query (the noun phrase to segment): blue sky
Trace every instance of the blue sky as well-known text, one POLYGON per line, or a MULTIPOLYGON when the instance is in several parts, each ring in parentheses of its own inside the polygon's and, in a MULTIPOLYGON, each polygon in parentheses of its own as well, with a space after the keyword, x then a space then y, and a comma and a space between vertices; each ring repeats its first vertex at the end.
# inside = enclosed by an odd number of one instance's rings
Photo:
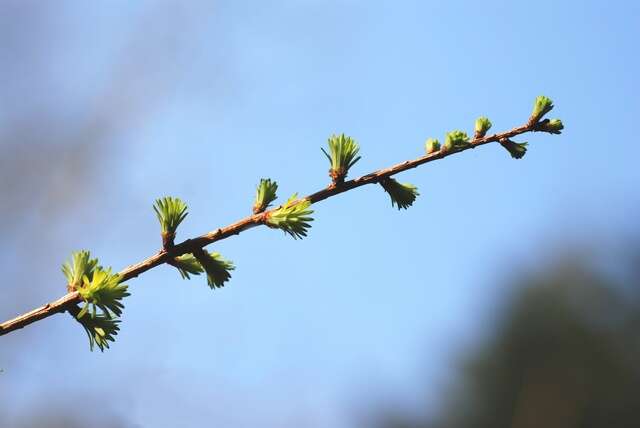
MULTIPOLYGON (((531 147, 524 160, 513 160, 500 146, 487 146, 404 173, 398 179, 418 185, 421 195, 412 208, 398 213, 380 187, 368 186, 318 204, 309 238, 297 242, 269 228, 251 230, 213 247, 238 265, 225 289, 210 291, 201 277, 182 282, 177 272, 163 266, 133 281, 119 337, 108 353, 89 353, 83 332, 65 316, 58 316, 2 339, 10 347, 17 336, 39 338, 27 361, 5 370, 21 382, 23 406, 46 389, 86 391, 94 396, 117 389, 111 405, 135 424, 152 427, 197 426, 215 420, 218 426, 354 426, 358 408, 393 402, 437 408, 441 388, 449 382, 456 358, 485 334, 496 306, 507 295, 501 281, 519 271, 534 269, 555 256, 565 241, 600 242, 604 249, 636 231, 639 202, 637 160, 640 151, 633 138, 639 109, 637 46, 640 8, 635 2, 433 2, 290 1, 286 2, 227 2, 189 7, 172 4, 157 6, 182 17, 171 34, 187 33, 174 49, 172 40, 159 37, 136 52, 143 60, 150 50, 164 56, 163 69, 135 77, 130 92, 161 90, 163 95, 148 94, 153 108, 144 121, 121 125, 110 143, 114 152, 93 167, 98 177, 82 210, 68 213, 57 230, 57 251, 40 269, 48 283, 32 307, 63 292, 59 263, 74 249, 88 248, 116 270, 156 252, 160 242, 151 203, 161 195, 179 196, 189 203, 190 214, 178 233, 179 240, 229 224, 249 213, 256 184, 263 176, 278 180, 281 200, 296 192, 309 194, 327 185, 328 164, 320 149, 330 134, 344 132, 360 142, 363 159, 351 170, 354 176, 422 155, 424 140, 457 128, 471 132, 476 116, 488 115, 497 131, 525 123, 536 95, 545 94, 556 102, 551 117, 561 117, 567 129, 561 136, 527 135, 531 147), (164 82, 147 89, 149 78, 164 82)), ((64 115, 82 115, 81 104, 106 77, 102 68, 133 41, 124 36, 143 25, 153 3, 117 2, 98 6, 69 1, 54 21, 63 36, 47 66, 53 70, 50 89, 66 101, 64 115)), ((126 95, 113 108, 127 110, 126 95)))

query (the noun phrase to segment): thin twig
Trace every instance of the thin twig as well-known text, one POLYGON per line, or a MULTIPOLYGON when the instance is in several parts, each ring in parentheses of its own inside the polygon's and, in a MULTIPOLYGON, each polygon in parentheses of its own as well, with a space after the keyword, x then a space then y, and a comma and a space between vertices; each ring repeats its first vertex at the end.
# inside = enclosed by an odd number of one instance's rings
MULTIPOLYGON (((331 184, 327 187, 303 198, 315 203, 364 185, 377 183, 383 179, 430 162, 482 145, 498 141, 528 132, 536 131, 536 124, 528 123, 505 132, 471 140, 470 145, 448 151, 441 150, 415 159, 402 162, 387 168, 378 170, 354 179, 341 183, 331 184)), ((266 224, 266 217, 278 207, 265 212, 246 217, 234 223, 194 238, 186 240, 168 249, 163 249, 156 254, 138 263, 127 267, 119 273, 122 282, 132 279, 149 270, 165 263, 169 263, 176 257, 184 254, 193 252, 215 242, 231 237, 253 227, 266 224)), ((76 305, 82 301, 78 291, 68 293, 57 300, 47 304, 0 324, 0 336, 4 335, 57 313, 68 311, 76 312, 76 305)))

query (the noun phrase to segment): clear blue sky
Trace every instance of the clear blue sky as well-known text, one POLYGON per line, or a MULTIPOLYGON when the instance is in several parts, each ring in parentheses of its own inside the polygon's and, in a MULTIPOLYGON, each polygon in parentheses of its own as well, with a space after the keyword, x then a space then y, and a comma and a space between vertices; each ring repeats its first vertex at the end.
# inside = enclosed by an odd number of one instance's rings
MULTIPOLYGON (((203 426, 354 427, 359 409, 391 402, 436 406, 458 355, 484 334, 496 305, 506 294, 500 281, 518 271, 533 269, 553 257, 566 240, 595 241, 614 246, 618 238, 635 232, 640 204, 637 142, 640 8, 636 2, 362 2, 310 1, 228 2, 193 8, 165 5, 187 16, 173 31, 189 33, 176 49, 160 37, 151 46, 165 57, 168 75, 161 99, 143 123, 119 128, 109 159, 92 167, 102 177, 90 190, 95 195, 81 211, 66 214, 57 251, 41 267, 45 292, 27 306, 11 307, 2 319, 63 293, 59 263, 74 249, 88 248, 116 270, 154 253, 159 246, 158 227, 150 204, 162 195, 179 196, 189 203, 191 213, 179 231, 178 240, 217 228, 249 213, 255 186, 261 177, 271 177, 280 183, 280 197, 311 193, 326 185, 328 164, 320 149, 332 133, 346 132, 360 142, 362 159, 353 169, 354 176, 423 154, 424 140, 458 128, 471 132, 475 117, 487 115, 499 131, 525 122, 537 94, 551 96, 567 130, 560 136, 530 135, 530 149, 524 160, 514 160, 498 146, 488 146, 405 173, 398 179, 418 185, 421 195, 411 210, 397 212, 379 187, 366 187, 318 204, 309 238, 297 242, 272 229, 254 229, 214 247, 238 266, 228 287, 211 292, 202 278, 182 282, 178 273, 164 266, 132 281, 120 335, 110 351, 89 353, 83 331, 63 315, 2 339, 0 346, 15 346, 23 338, 39 338, 20 365, 3 363, 6 379, 18 380, 24 396, 13 400, 18 409, 34 398, 56 391, 62 395, 86 391, 90 397, 118 390, 108 401, 134 424, 146 427, 203 426)), ((55 27, 65 34, 48 66, 55 70, 50 89, 66 100, 69 112, 104 79, 102 67, 130 42, 123 35, 146 23, 143 17, 153 2, 135 6, 123 1, 97 6, 75 1, 58 11, 55 27)))

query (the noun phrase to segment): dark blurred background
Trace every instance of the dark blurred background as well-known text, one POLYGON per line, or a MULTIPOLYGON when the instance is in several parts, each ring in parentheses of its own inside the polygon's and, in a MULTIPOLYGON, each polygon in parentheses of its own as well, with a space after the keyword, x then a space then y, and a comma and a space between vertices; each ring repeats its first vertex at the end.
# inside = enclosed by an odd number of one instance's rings
POLYGON ((215 248, 239 265, 230 285, 212 293, 198 278, 186 283, 171 269, 159 268, 133 281, 118 341, 106 353, 89 352, 83 330, 64 313, 0 338, 0 427, 316 426, 321 427, 570 427, 639 426, 639 269, 637 146, 630 141, 639 107, 630 101, 637 93, 638 60, 631 56, 638 36, 639 6, 627 1, 615 5, 493 2, 474 5, 468 2, 375 4, 355 1, 211 2, 43 2, 0 1, 0 271, 4 273, 0 314, 4 320, 56 298, 66 292, 59 266, 72 251, 86 247, 116 270, 156 252, 160 241, 150 203, 161 195, 177 195, 188 201, 191 214, 180 230, 180 239, 210 230, 248 214, 256 182, 266 176, 279 180, 282 198, 296 191, 306 194, 326 185, 326 162, 319 149, 329 134, 342 131, 357 137, 364 156, 354 175, 420 155, 424 139, 458 127, 469 130, 476 116, 488 114, 499 131, 524 122, 536 94, 552 96, 567 128, 561 136, 533 135, 526 159, 514 161, 500 149, 487 147, 402 175, 420 187, 421 197, 407 213, 392 210, 380 189, 364 189, 319 204, 310 238, 295 243, 272 230, 253 230, 215 248))
POLYGON ((442 407, 436 412, 427 415, 399 410, 386 402, 368 423, 382 427, 602 427, 608 426, 633 427, 638 426, 640 403, 640 371, 636 362, 640 356, 640 341, 637 334, 640 320, 640 275, 637 243, 629 243, 625 253, 616 255, 616 259, 605 267, 596 259, 583 255, 583 249, 574 249, 575 254, 567 254, 532 273, 513 278, 507 285, 513 289, 497 313, 480 345, 471 348, 457 360, 454 379, 442 390, 442 407))

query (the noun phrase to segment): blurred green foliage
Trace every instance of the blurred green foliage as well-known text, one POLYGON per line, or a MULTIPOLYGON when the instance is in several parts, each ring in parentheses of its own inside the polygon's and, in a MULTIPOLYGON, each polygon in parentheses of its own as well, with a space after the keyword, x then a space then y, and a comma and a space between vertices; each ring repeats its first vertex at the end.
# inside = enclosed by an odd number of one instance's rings
POLYGON ((572 259, 558 264, 547 271, 515 280, 511 286, 514 291, 488 340, 472 354, 465 357, 458 369, 454 387, 444 395, 441 410, 428 421, 421 421, 400 412, 387 414, 378 419, 378 426, 386 428, 496 428, 561 427, 565 428, 640 427, 640 342, 638 334, 640 323, 640 270, 636 262, 616 267, 605 274, 583 260, 572 259))

